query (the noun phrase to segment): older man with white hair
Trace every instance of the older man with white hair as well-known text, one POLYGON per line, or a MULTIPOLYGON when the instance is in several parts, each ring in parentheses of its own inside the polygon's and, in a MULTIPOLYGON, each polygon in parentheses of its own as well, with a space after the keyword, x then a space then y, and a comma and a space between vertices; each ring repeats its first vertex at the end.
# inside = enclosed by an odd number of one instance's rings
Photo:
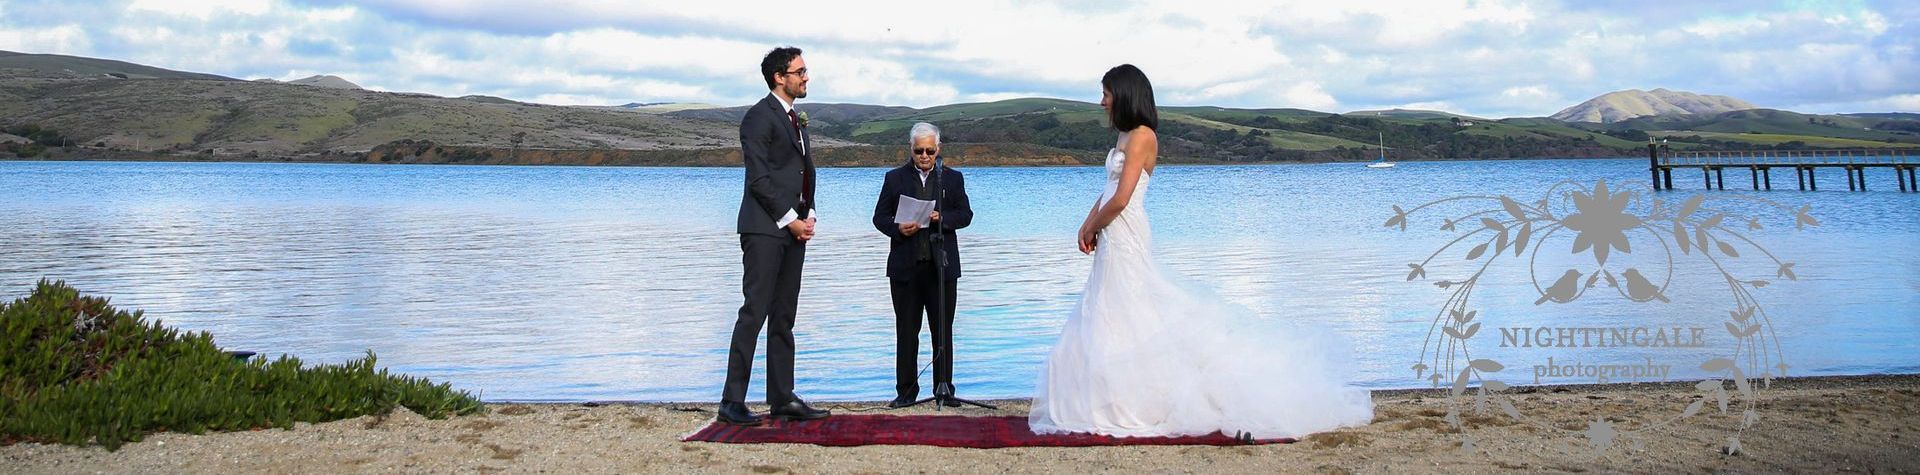
POLYGON ((922 315, 926 315, 934 352, 934 395, 944 404, 957 407, 959 403, 952 400, 952 333, 957 283, 961 270, 955 231, 969 225, 973 216, 965 190, 963 174, 940 164, 940 130, 930 123, 914 124, 908 135, 910 145, 908 162, 886 173, 873 216, 873 226, 892 240, 886 269, 897 323, 897 396, 889 407, 903 407, 914 403, 920 390, 916 368, 922 315), (902 195, 935 203, 927 228, 923 230, 916 222, 896 223, 895 218, 902 195))

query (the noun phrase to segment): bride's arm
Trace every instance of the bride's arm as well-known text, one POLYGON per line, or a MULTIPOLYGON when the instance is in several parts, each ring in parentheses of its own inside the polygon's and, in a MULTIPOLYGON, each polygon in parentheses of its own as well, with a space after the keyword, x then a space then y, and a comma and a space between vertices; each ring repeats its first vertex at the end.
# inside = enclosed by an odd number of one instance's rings
POLYGON ((1097 244, 1094 235, 1089 230, 1098 212, 1101 208, 1101 203, 1097 197, 1095 202, 1090 208, 1086 217, 1083 221, 1082 225, 1077 233, 1077 239, 1079 250, 1085 254, 1090 254, 1094 249, 1097 244))
POLYGON ((1136 188, 1140 176, 1148 165, 1157 159, 1157 137, 1152 129, 1143 126, 1137 128, 1130 134, 1124 150, 1126 160, 1114 196, 1106 202, 1105 206, 1097 208, 1084 227, 1086 231, 1097 232, 1103 229, 1119 216, 1125 208, 1136 188))

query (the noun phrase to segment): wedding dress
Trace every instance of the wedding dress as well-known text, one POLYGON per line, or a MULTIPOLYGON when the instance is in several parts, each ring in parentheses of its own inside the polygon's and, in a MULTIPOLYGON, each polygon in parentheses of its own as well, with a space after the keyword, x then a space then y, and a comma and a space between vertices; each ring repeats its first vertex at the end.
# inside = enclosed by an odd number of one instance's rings
MULTIPOLYGON (((1336 363, 1349 360, 1335 338, 1288 322, 1284 314, 1263 319, 1251 310, 1226 301, 1157 264, 1150 253, 1151 235, 1143 200, 1152 176, 1143 171, 1126 207, 1110 225, 1098 233, 1091 272, 1080 299, 1042 369, 1028 424, 1035 433, 1085 432, 1116 436, 1164 436, 1249 433, 1258 438, 1298 437, 1339 427, 1368 424, 1372 418, 1372 401, 1367 391, 1345 385, 1346 373, 1336 363)), ((1106 158, 1107 181, 1101 205, 1115 195, 1127 156, 1117 147, 1106 158)))

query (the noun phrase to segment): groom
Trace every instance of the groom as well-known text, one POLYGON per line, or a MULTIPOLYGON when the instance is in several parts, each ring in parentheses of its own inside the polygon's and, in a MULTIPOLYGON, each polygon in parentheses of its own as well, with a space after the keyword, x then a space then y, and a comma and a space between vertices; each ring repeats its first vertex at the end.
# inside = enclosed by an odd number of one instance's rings
POLYGON ((774 418, 808 420, 829 417, 829 411, 811 408, 793 392, 794 341, 793 332, 807 241, 814 237, 815 172, 805 123, 792 107, 795 99, 806 97, 809 74, 799 48, 783 47, 771 50, 761 62, 761 74, 771 94, 747 110, 739 128, 745 169, 745 187, 737 220, 744 265, 743 290, 745 301, 740 309, 732 333, 725 386, 716 420, 727 424, 758 425, 763 420, 744 404, 757 337, 764 324, 767 334, 766 403, 771 407, 769 415, 774 418))

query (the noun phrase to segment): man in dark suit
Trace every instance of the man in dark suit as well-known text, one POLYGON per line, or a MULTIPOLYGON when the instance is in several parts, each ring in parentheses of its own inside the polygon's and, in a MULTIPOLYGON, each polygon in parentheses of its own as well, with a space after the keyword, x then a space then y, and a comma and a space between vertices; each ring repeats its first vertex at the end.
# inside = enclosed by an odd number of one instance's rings
MULTIPOLYGON (((897 396, 888 406, 897 408, 915 403, 919 389, 916 368, 921 317, 925 313, 930 328, 934 357, 934 394, 940 396, 952 396, 952 330, 957 280, 961 274, 955 231, 969 225, 973 215, 966 195, 963 176, 959 171, 936 165, 939 152, 939 130, 930 123, 917 123, 909 130, 911 162, 888 172, 885 176, 873 217, 875 228, 892 239, 886 273, 889 278, 897 329, 897 396), (921 229, 917 222, 894 223, 901 195, 936 203, 928 229, 921 229)), ((959 402, 941 401, 956 408, 959 402)))
POLYGON ((809 420, 828 417, 828 411, 811 408, 793 392, 794 339, 793 332, 807 241, 815 235, 815 173, 805 121, 793 108, 793 100, 806 97, 809 74, 799 48, 784 47, 771 50, 761 62, 761 73, 771 93, 747 111, 739 127, 745 168, 745 187, 737 220, 744 265, 743 292, 745 298, 732 332, 725 385, 716 419, 722 423, 756 425, 763 421, 744 405, 757 336, 764 324, 767 334, 766 402, 773 418, 809 420))

